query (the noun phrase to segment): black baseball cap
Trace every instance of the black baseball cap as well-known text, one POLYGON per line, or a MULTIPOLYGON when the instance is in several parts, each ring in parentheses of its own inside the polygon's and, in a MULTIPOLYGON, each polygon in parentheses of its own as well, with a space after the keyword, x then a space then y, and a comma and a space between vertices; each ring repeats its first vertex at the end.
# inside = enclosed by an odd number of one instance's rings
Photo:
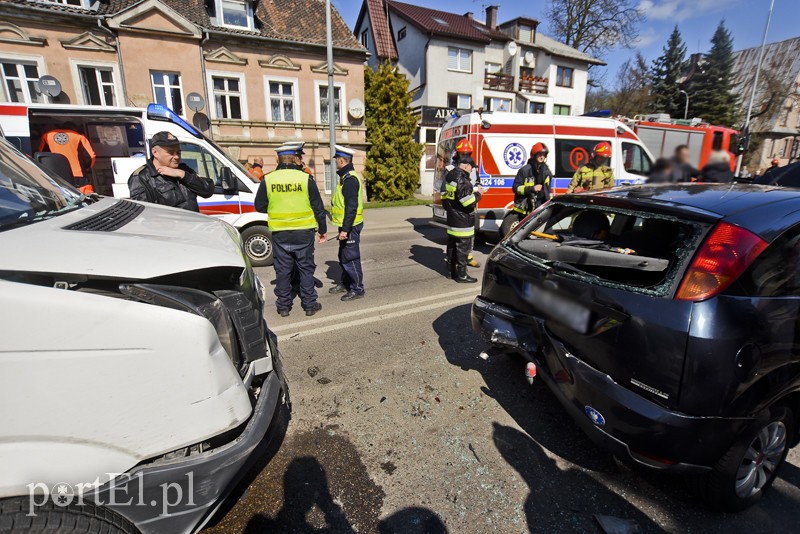
POLYGON ((155 133, 150 142, 151 147, 162 146, 176 146, 180 145, 180 142, 176 136, 170 132, 164 131, 155 133))

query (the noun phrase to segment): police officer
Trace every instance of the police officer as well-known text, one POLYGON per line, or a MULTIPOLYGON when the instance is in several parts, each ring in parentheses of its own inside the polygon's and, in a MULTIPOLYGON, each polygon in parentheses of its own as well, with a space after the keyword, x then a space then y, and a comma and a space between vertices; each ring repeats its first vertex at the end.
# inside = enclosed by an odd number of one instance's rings
MULTIPOLYGON (((452 164, 445 167, 448 173, 450 171, 458 165, 458 161, 463 158, 472 158, 474 150, 473 146, 467 138, 463 138, 456 144, 455 153, 452 164)), ((470 267, 478 268, 482 265, 478 261, 474 259, 472 247, 471 245, 467 258, 467 265, 470 267)), ((470 174, 470 180, 473 185, 474 190, 480 185, 477 170, 474 166, 470 174)), ((447 180, 442 181, 440 192, 445 193, 447 180)), ((445 261, 448 262, 451 255, 448 240, 448 252, 447 250, 445 261)))
POLYGON ((610 143, 606 142, 601 142, 594 146, 591 160, 587 164, 576 171, 567 189, 567 193, 576 193, 613 187, 615 183, 613 171, 608 165, 612 154, 612 148, 610 143))
POLYGON ((518 214, 520 220, 526 216, 536 208, 550 199, 552 173, 546 162, 549 151, 547 146, 540 142, 533 145, 530 152, 530 159, 517 173, 513 185, 513 189, 515 197, 513 211, 518 214))
POLYGON ((339 251, 338 257, 340 266, 342 270, 341 282, 328 291, 333 294, 346 293, 341 297, 341 301, 349 301, 361 298, 365 295, 363 272, 361 264, 360 247, 360 236, 363 229, 363 179, 354 169, 352 162, 354 151, 344 146, 335 145, 335 161, 339 178, 331 204, 331 217, 333 224, 338 227, 339 251))
POLYGON ((284 145, 277 149, 279 164, 276 170, 266 174, 257 191, 255 201, 256 210, 268 214, 268 225, 271 232, 274 249, 273 261, 276 274, 275 294, 277 311, 283 318, 289 315, 293 304, 292 285, 292 272, 295 267, 300 275, 300 298, 306 316, 312 316, 321 309, 314 283, 315 262, 314 255, 315 229, 319 243, 325 243, 327 230, 324 206, 315 179, 296 167, 295 159, 297 152, 296 146, 284 145))
POLYGON ((470 156, 458 158, 458 164, 447 175, 445 179, 445 191, 442 196, 442 203, 447 215, 448 235, 447 251, 451 278, 460 283, 476 283, 477 279, 468 275, 466 270, 468 254, 471 249, 475 230, 475 212, 477 204, 483 192, 482 187, 478 186, 474 189, 470 179, 470 173, 475 167, 475 162, 470 156))

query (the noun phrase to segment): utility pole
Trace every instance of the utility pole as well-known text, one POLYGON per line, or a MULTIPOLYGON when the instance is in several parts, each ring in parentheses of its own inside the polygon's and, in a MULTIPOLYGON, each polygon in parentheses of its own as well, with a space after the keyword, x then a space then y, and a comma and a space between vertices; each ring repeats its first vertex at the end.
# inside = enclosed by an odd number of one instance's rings
POLYGON ((688 116, 689 100, 689 96, 687 92, 683 90, 679 90, 681 94, 685 95, 686 99, 685 105, 684 120, 687 120, 688 116))
MULTIPOLYGON (((758 61, 749 102, 743 131, 746 141, 746 145, 749 145, 749 132, 750 120, 755 96, 758 86, 759 76, 764 54, 767 39, 768 31, 770 24, 774 6, 774 0, 771 1, 768 18, 765 26, 761 48, 759 54, 758 61)), ((736 170, 735 176, 739 178, 743 161, 743 154, 738 154, 736 170)))
POLYGON ((327 93, 328 99, 329 143, 329 147, 330 161, 329 161, 331 185, 335 183, 336 172, 335 153, 335 101, 333 49, 332 28, 331 5, 331 0, 326 0, 326 19, 327 41, 327 63, 328 85, 327 93))

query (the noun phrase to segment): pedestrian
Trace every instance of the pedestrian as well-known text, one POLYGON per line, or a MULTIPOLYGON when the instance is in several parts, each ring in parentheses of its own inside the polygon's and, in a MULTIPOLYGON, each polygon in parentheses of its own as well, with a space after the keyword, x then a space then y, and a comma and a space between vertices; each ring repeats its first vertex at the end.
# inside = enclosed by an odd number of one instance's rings
MULTIPOLYGON (((473 146, 467 138, 463 138, 456 144, 455 153, 451 165, 444 167, 448 173, 457 166, 460 159, 464 158, 468 158, 472 159, 474 150, 473 146)), ((467 258, 467 266, 475 268, 481 267, 481 263, 474 259, 473 251, 474 241, 473 239, 467 258)), ((475 191, 481 185, 477 170, 474 166, 470 174, 470 181, 475 191)), ((440 192, 445 193, 447 180, 443 179, 440 192)), ((448 248, 445 259, 446 264, 449 260, 451 253, 448 240, 448 248)))
POLYGON ((672 160, 665 158, 658 158, 655 162, 646 182, 650 184, 669 183, 675 183, 674 180, 673 164, 672 160))
POLYGON ((335 145, 335 152, 334 156, 339 179, 333 196, 331 208, 331 220, 338 228, 339 251, 338 256, 340 266, 342 271, 341 281, 328 291, 333 294, 346 293, 340 298, 344 302, 362 298, 365 294, 364 281, 360 251, 360 239, 363 228, 363 179, 354 169, 352 161, 355 152, 347 147, 335 145))
POLYGON ((84 193, 89 194, 94 192, 91 182, 91 172, 96 160, 96 155, 88 139, 82 134, 77 131, 77 126, 71 122, 67 122, 61 127, 48 131, 42 136, 38 151, 60 154, 66 157, 70 165, 73 185, 84 193))
POLYGON ((724 150, 712 151, 709 156, 708 163, 703 167, 699 181, 706 183, 731 183, 734 179, 734 174, 730 167, 730 155, 724 150))
POLYGON ((613 187, 615 183, 613 171, 609 166, 610 159, 612 155, 612 148, 610 143, 605 141, 596 144, 593 150, 591 158, 587 164, 576 171, 567 189, 567 193, 576 193, 613 187))
POLYGON ((250 173, 255 179, 259 181, 263 181, 265 174, 263 168, 263 158, 259 156, 253 157, 250 173))
POLYGON ((518 170, 513 185, 514 197, 514 206, 513 211, 517 214, 520 221, 535 209, 550 199, 552 173, 546 162, 549 151, 547 146, 540 142, 533 145, 530 152, 530 158, 526 164, 518 170))
POLYGON ((477 279, 468 275, 466 270, 468 253, 471 249, 475 231, 475 218, 476 206, 484 191, 480 185, 473 189, 473 185, 470 180, 470 173, 475 167, 475 162, 470 156, 459 158, 457 166, 447 173, 445 187, 445 192, 442 196, 443 206, 447 214, 448 236, 447 250, 451 278, 460 283, 476 283, 477 279))
POLYGON ((761 176, 757 177, 754 181, 755 184, 772 185, 777 178, 777 172, 780 168, 779 164, 779 160, 776 158, 771 161, 771 165, 761 176))
POLYGON ((192 168, 181 162, 181 153, 180 142, 175 135, 165 130, 155 134, 150 141, 151 157, 147 160, 145 165, 134 171, 128 181, 131 199, 180 208, 199 213, 197 197, 208 198, 214 194, 215 186, 212 180, 198 176, 192 168))
POLYGON ((688 145, 683 144, 677 146, 671 159, 672 171, 672 176, 670 181, 673 183, 688 182, 692 181, 700 176, 700 171, 689 163, 691 157, 688 145))

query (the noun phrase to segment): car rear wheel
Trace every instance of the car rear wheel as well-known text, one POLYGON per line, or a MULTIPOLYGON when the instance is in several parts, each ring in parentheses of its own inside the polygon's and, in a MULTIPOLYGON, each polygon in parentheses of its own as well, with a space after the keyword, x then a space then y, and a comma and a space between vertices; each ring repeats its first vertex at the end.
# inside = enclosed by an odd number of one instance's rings
POLYGON ((242 238, 245 251, 249 258, 252 266, 256 267, 260 267, 272 265, 273 261, 273 246, 271 234, 266 226, 261 225, 257 225, 246 228, 242 233, 242 238))
POLYGON ((743 435, 719 461, 706 479, 705 497, 709 504, 718 509, 731 512, 740 511, 756 503, 772 484, 787 455, 794 430, 794 416, 791 410, 784 406, 776 406, 771 411, 769 419, 743 435))
MULTIPOLYGON (((15 497, 0 501, 0 533, 13 532, 76 534, 84 533, 109 534, 132 534, 140 532, 135 526, 122 516, 112 511, 84 501, 82 505, 74 503, 63 506, 57 506, 52 501, 30 508, 30 497, 15 497)), ((34 500, 43 497, 37 495, 34 500)))

